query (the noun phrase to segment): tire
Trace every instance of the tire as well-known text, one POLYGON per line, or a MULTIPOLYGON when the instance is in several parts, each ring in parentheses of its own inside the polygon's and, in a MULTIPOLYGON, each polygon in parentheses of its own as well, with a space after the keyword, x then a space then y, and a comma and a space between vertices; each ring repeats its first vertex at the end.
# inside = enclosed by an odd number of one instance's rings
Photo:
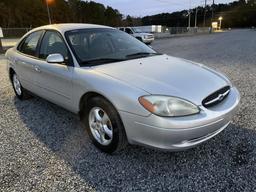
POLYGON ((108 101, 102 97, 97 96, 90 99, 85 107, 84 107, 82 115, 82 121, 86 129, 93 144, 99 149, 104 152, 111 154, 120 151, 126 147, 128 143, 124 127, 122 122, 118 113, 112 104, 108 101), (101 121, 97 120, 101 119, 101 121))
POLYGON ((139 41, 143 42, 142 38, 140 37, 136 37, 139 41))
POLYGON ((23 88, 17 75, 14 71, 11 76, 11 80, 12 86, 14 90, 15 94, 16 95, 18 99, 23 100, 25 100, 31 97, 27 90, 26 90, 23 88))

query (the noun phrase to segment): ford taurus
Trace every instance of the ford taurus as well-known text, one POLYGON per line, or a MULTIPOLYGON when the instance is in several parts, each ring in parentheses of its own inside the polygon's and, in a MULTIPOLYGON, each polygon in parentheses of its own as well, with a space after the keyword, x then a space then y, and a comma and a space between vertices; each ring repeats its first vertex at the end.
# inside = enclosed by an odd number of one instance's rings
POLYGON ((82 122, 95 146, 107 153, 112 153, 123 149, 128 143, 148 146, 165 150, 183 150, 201 143, 215 136, 228 126, 237 108, 240 98, 238 90, 231 83, 227 77, 198 63, 158 53, 140 41, 124 32, 105 26, 85 24, 55 24, 34 29, 26 34, 15 47, 8 50, 6 54, 9 75, 16 95, 19 99, 26 99, 31 94, 37 95, 70 111, 79 114, 82 122))

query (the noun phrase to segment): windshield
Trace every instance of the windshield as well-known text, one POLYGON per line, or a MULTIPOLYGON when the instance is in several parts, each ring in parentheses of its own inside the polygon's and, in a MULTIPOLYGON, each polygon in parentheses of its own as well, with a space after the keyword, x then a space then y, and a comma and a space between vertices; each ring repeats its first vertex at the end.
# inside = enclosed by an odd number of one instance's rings
POLYGON ((135 38, 124 32, 115 29, 101 28, 97 28, 95 29, 85 29, 77 30, 66 32, 65 35, 70 46, 77 58, 80 65, 99 64, 114 62, 118 62, 126 60, 152 56, 158 54, 153 50, 145 44, 141 42, 135 38))
POLYGON ((137 28, 132 28, 135 33, 143 33, 143 31, 141 29, 137 28))

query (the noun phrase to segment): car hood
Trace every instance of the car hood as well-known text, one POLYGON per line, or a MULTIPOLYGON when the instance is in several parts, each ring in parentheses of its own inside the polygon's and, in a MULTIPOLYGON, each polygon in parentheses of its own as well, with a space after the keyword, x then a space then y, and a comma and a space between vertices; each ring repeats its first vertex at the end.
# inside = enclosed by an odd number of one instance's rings
POLYGON ((142 89, 150 94, 166 95, 179 97, 190 101, 197 105, 201 105, 203 99, 212 93, 229 84, 229 81, 223 76, 214 71, 209 69, 202 65, 191 62, 186 60, 165 55, 158 55, 160 56, 155 56, 144 58, 109 64, 97 66, 94 69, 100 72, 127 83, 135 87, 142 89))

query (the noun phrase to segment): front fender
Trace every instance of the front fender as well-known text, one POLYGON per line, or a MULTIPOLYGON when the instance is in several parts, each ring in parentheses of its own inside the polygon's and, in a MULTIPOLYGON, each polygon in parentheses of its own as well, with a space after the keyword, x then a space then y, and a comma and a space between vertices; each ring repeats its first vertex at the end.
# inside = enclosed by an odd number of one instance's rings
POLYGON ((134 114, 142 116, 148 116, 151 114, 139 104, 138 98, 143 95, 150 94, 142 90, 132 86, 122 81, 101 73, 94 70, 88 67, 89 68, 75 68, 74 73, 73 86, 73 90, 74 106, 76 107, 76 111, 79 112, 80 108, 80 100, 82 99, 83 95, 89 92, 94 92, 99 94, 103 96, 109 100, 114 106, 118 111, 123 111, 134 114))

